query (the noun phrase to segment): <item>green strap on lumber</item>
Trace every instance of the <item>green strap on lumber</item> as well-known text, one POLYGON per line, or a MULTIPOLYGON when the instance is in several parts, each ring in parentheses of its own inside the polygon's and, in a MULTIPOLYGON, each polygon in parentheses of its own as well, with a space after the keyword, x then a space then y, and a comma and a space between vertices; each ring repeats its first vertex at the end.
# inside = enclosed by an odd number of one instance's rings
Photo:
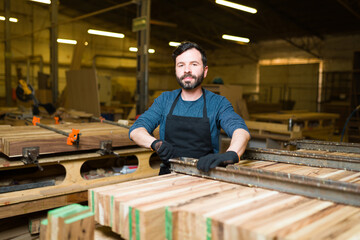
POLYGON ((47 226, 48 224, 48 219, 44 219, 41 221, 41 225, 43 225, 47 226))
POLYGON ((114 196, 111 196, 110 201, 110 227, 112 227, 113 223, 113 219, 114 205, 114 196))
POLYGON ((92 212, 95 212, 95 199, 94 192, 95 191, 91 190, 91 200, 92 212))
POLYGON ((169 207, 166 207, 165 210, 165 229, 166 239, 168 240, 172 240, 172 236, 173 228, 172 224, 173 220, 172 217, 172 213, 169 209, 169 207))
POLYGON ((90 211, 88 212, 87 212, 83 214, 70 218, 64 221, 65 224, 69 224, 83 219, 89 217, 94 216, 94 213, 90 211))
POLYGON ((211 240, 212 238, 212 219, 210 218, 206 218, 206 238, 207 240, 211 240))

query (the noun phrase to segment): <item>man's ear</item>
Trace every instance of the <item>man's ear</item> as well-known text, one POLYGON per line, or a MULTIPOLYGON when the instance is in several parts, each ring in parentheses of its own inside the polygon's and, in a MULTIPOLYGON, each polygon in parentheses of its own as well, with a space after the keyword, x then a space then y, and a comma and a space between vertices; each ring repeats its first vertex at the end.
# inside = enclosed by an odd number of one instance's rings
POLYGON ((204 79, 207 75, 208 69, 208 66, 205 66, 204 69, 204 79))

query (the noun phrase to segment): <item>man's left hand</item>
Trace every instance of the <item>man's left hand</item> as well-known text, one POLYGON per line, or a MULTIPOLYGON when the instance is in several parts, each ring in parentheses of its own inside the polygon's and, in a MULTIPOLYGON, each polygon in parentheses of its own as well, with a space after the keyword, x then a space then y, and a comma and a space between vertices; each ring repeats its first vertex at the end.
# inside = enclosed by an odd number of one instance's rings
POLYGON ((207 172, 211 169, 221 164, 225 164, 225 165, 238 162, 239 158, 236 152, 232 151, 227 151, 227 152, 220 154, 221 153, 213 154, 209 154, 205 156, 199 158, 198 162, 197 163, 197 169, 207 172))

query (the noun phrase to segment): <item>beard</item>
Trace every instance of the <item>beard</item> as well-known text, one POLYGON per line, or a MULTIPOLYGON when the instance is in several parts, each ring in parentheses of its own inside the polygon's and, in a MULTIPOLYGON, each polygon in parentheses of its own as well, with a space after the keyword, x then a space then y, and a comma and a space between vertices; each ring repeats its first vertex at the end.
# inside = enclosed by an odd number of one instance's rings
POLYGON ((204 77, 204 71, 200 76, 196 76, 188 73, 189 74, 185 74, 179 78, 180 77, 176 76, 178 83, 183 89, 188 90, 194 89, 200 85, 203 81, 204 77), (181 81, 184 79, 188 77, 190 77, 194 79, 195 81, 192 83, 188 83, 181 81))

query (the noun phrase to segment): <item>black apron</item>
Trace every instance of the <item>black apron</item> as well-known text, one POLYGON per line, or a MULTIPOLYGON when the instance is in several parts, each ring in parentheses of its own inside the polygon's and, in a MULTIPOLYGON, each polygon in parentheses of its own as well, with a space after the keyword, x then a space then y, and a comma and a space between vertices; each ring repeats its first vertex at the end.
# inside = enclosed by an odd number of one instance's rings
MULTIPOLYGON (((203 94, 204 103, 203 112, 203 117, 191 117, 179 116, 173 115, 173 111, 178 101, 181 94, 181 90, 180 92, 174 101, 170 110, 166 118, 165 133, 165 141, 169 142, 174 148, 174 152, 171 158, 183 157, 198 158, 214 152, 213 151, 211 140, 210 123, 207 114, 205 92, 203 89, 203 94)), ((159 175, 170 173, 169 165, 161 164, 160 169, 159 175)))

